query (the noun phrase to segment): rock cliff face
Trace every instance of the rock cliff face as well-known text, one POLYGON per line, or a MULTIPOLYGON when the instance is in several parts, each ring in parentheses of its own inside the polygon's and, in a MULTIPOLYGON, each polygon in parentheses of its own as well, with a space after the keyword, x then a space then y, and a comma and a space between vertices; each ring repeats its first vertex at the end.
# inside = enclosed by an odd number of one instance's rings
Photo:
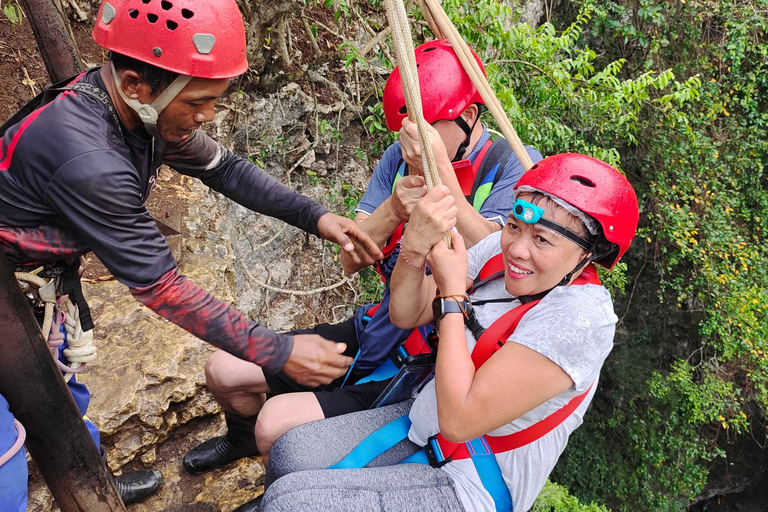
MULTIPOLYGON (((99 358, 80 379, 89 385, 92 397, 88 416, 100 429, 110 468, 117 473, 147 467, 162 471, 166 480, 159 494, 129 509, 135 512, 170 510, 229 511, 261 492, 264 469, 259 458, 247 459, 205 475, 191 476, 182 469, 181 458, 191 447, 224 430, 219 408, 205 387, 204 362, 215 349, 162 318, 136 301, 125 287, 114 280, 85 282, 85 292, 94 314, 99 358)), ((149 208, 153 213, 181 230, 183 236, 172 241, 182 272, 195 282, 274 330, 301 328, 322 321, 339 321, 352 313, 358 286, 345 279, 333 247, 282 222, 242 208, 196 181, 163 169, 149 208), (329 292, 308 295, 290 294, 335 284, 343 283, 329 292)), ((343 195, 338 183, 349 183, 362 190, 371 171, 365 163, 354 160, 329 142, 316 139, 318 118, 332 115, 347 138, 344 145, 358 143, 362 129, 359 124, 350 127, 341 105, 331 106, 319 105, 293 83, 271 97, 233 95, 231 108, 222 109, 212 127, 213 135, 243 155, 261 148, 268 173, 332 208, 339 206, 343 195), (333 180, 311 183, 302 169, 310 167, 337 171, 333 180)), ((32 471, 28 512, 58 510, 40 478, 32 471)))

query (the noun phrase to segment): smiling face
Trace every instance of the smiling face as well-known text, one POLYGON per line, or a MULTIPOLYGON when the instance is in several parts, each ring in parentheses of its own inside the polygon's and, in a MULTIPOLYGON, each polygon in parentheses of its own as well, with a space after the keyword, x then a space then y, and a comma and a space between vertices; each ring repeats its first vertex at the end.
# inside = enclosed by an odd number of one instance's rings
MULTIPOLYGON (((507 291, 515 296, 525 296, 538 294, 554 287, 570 272, 576 267, 587 254, 585 250, 561 235, 539 224, 528 224, 517 219, 510 213, 506 226, 502 229, 501 248, 506 267, 505 282, 507 291)), ((583 222, 549 199, 539 194, 524 192, 517 195, 518 198, 535 204, 546 210, 542 217, 560 224, 582 236, 588 234, 583 222)), ((572 277, 577 277, 580 271, 572 277)))
POLYGON ((223 94, 229 85, 229 79, 211 79, 193 78, 187 85, 167 106, 161 113, 158 119, 157 127, 160 137, 169 142, 178 142, 187 138, 196 129, 206 122, 211 121, 214 117, 214 100, 223 94))

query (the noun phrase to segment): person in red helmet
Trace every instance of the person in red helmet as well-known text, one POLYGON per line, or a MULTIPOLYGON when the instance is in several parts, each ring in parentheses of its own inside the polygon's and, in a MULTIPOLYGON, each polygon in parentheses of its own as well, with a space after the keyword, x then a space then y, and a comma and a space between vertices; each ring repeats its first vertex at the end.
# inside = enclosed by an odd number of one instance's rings
POLYGON ((261 512, 304 511, 400 510, 474 512, 524 512, 529 510, 567 443, 570 434, 580 425, 597 388, 601 368, 612 347, 616 321, 609 292, 600 284, 594 263, 611 269, 631 244, 639 218, 637 197, 627 179, 608 164, 585 155, 563 154, 545 158, 522 176, 515 188, 514 205, 502 231, 493 233, 467 250, 462 236, 453 229, 451 250, 441 240, 456 223, 455 200, 446 186, 433 187, 414 208, 400 248, 408 258, 398 262, 392 277, 390 314, 394 323, 406 327, 436 320, 439 342, 435 377, 413 401, 302 425, 288 432, 274 444, 266 473, 261 512), (497 260, 501 271, 477 281, 485 264, 497 260), (431 275, 416 267, 429 263, 431 275))
MULTIPOLYGON (((227 89, 230 79, 247 71, 244 25, 237 4, 232 0, 106 0, 101 4, 93 34, 95 41, 110 51, 108 64, 88 70, 65 84, 47 90, 40 99, 3 126, 0 141, 0 248, 17 271, 43 267, 38 276, 47 276, 59 290, 77 302, 84 332, 92 328, 91 318, 80 289, 78 271, 80 257, 92 250, 117 280, 128 286, 137 300, 198 337, 242 359, 251 362, 270 374, 280 372, 304 384, 316 385, 332 381, 346 371, 352 359, 342 354, 344 347, 313 334, 277 334, 235 310, 181 275, 168 245, 144 204, 155 182, 159 166, 164 163, 183 174, 199 178, 205 184, 254 211, 273 216, 342 246, 346 259, 367 265, 382 257, 379 247, 353 221, 336 215, 271 178, 266 172, 212 140, 200 127, 214 117, 214 101, 227 89)), ((116 484, 125 503, 138 502, 156 490, 162 480, 158 472, 126 473, 116 484)), ((0 421, 0 457, 18 437, 12 421, 0 421), (4 444, 3 434, 13 441, 4 444)), ((81 412, 87 407, 88 390, 79 389, 81 412)), ((8 416, 7 407, 0 407, 0 415, 8 416)), ((18 498, 21 511, 27 498, 18 498)))
MULTIPOLYGON (((346 343, 350 355, 356 355, 355 363, 347 375, 330 384, 318 387, 301 385, 281 374, 266 375, 257 367, 223 352, 213 353, 206 366, 206 381, 214 396, 226 412, 228 434, 204 442, 186 455, 184 463, 188 470, 198 472, 214 469, 239 457, 259 452, 266 457, 272 442, 292 427, 308 421, 340 415, 370 407, 388 384, 393 372, 379 371, 392 353, 403 350, 404 342, 424 345, 432 326, 404 329, 394 326, 389 319, 388 310, 390 297, 387 282, 400 253, 397 245, 414 206, 426 193, 416 127, 407 117, 399 69, 395 68, 384 87, 383 104, 388 129, 400 132, 400 140, 386 149, 377 166, 356 211, 355 220, 383 250, 386 257, 375 265, 386 285, 381 304, 368 304, 358 309, 354 317, 335 325, 321 324, 311 329, 327 338, 346 343), (265 393, 276 395, 264 404, 265 393)), ((470 245, 500 229, 511 207, 511 190, 524 169, 503 138, 493 143, 485 126, 479 120, 483 101, 447 40, 437 40, 418 46, 416 53, 424 114, 433 136, 442 141, 438 158, 441 181, 449 188, 458 208, 457 226, 470 245)), ((345 271, 354 272, 366 266, 342 255, 345 271)), ((527 149, 534 162, 542 157, 533 147, 527 149)))

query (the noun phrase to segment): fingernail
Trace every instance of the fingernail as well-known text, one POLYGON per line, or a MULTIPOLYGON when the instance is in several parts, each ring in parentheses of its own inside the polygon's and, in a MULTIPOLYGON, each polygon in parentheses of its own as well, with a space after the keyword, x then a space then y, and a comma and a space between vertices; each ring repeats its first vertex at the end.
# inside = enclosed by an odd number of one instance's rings
POLYGON ((344 245, 344 249, 347 251, 353 251, 354 249, 354 244, 350 243, 348 243, 344 245))

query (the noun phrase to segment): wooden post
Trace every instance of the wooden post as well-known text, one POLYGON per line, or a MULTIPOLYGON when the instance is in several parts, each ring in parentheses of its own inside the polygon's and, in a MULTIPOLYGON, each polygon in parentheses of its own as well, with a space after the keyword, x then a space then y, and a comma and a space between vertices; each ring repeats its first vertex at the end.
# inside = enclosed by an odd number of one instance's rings
POLYGON ((27 430, 26 446, 62 512, 126 512, 125 508, 116 490, 113 479, 90 435, 71 395, 56 365, 30 308, 8 264, 4 253, 0 249, 0 392, 9 403, 11 411, 27 430))
POLYGON ((68 21, 61 0, 19 0, 32 28, 38 47, 45 64, 51 83, 54 84, 75 75, 81 71, 81 59, 68 21))

